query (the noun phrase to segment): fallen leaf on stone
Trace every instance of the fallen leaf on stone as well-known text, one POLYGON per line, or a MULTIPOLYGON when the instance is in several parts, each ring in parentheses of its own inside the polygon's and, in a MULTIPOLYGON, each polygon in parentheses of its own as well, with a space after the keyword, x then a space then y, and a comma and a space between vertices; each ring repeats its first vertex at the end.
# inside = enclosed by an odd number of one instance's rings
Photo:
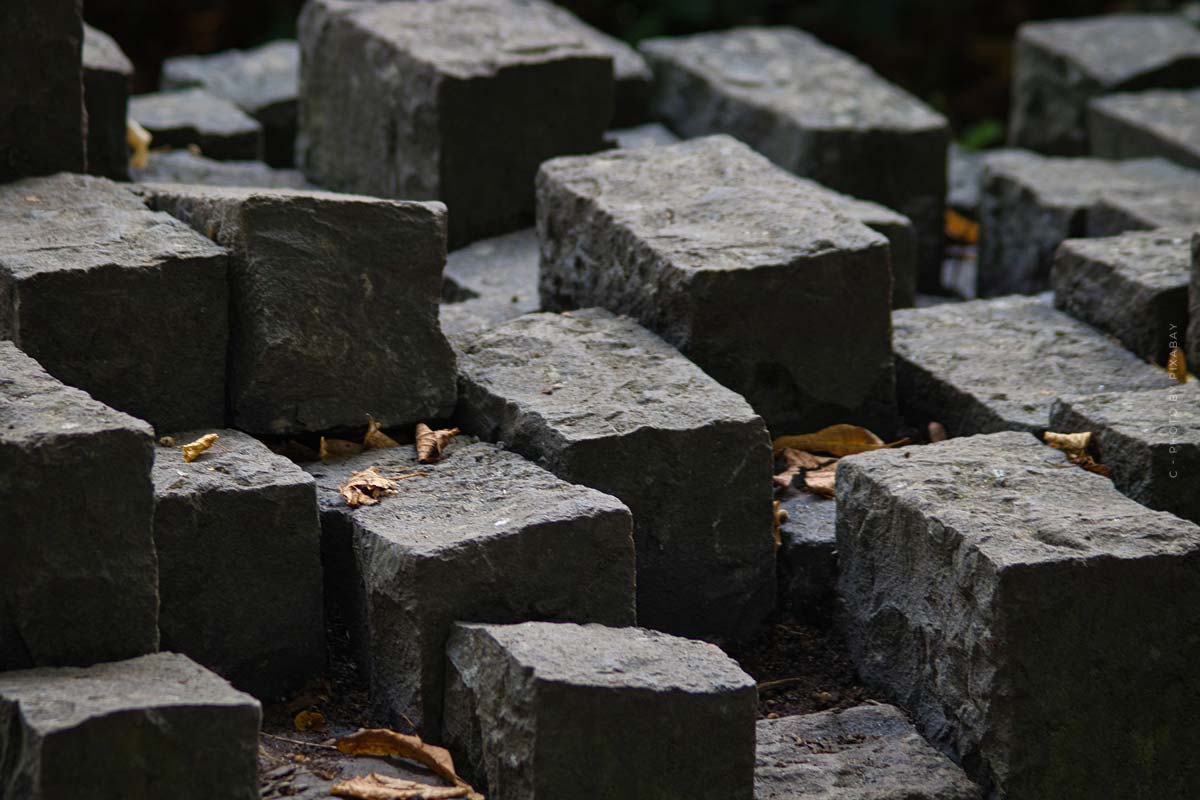
POLYGON ((320 442, 319 456, 320 460, 326 460, 331 458, 344 457, 358 454, 364 451, 364 445, 346 440, 321 437, 320 442))
POLYGON ((807 490, 822 497, 833 498, 835 494, 835 480, 838 463, 836 461, 817 470, 812 470, 804 472, 804 485, 807 490))
POLYGON ((774 440, 773 451, 777 454, 786 448, 810 452, 825 453, 839 457, 870 451, 890 446, 870 431, 862 427, 845 424, 837 424, 823 429, 814 433, 794 436, 782 436, 774 440))
POLYGON ((202 453, 208 450, 219 439, 219 435, 215 433, 209 433, 190 443, 181 446, 184 461, 189 463, 193 461, 202 453))
POLYGON ((435 463, 440 460, 444 447, 461 431, 457 428, 433 430, 423 423, 417 423, 415 432, 416 448, 418 463, 427 464, 435 463))
POLYGON ((356 777, 336 783, 331 787, 330 792, 333 796, 355 800, 445 800, 467 797, 472 790, 466 786, 452 786, 448 787, 434 786, 413 781, 372 773, 367 776, 356 777))
POLYGON ((398 447, 399 443, 391 437, 382 432, 380 424, 368 415, 368 427, 362 443, 365 450, 378 449, 386 449, 398 447))
POLYGON ((397 493, 396 482, 399 478, 390 478, 383 475, 377 467, 372 466, 351 474, 339 488, 339 493, 348 505, 353 508, 377 504, 382 497, 397 493))
POLYGON ((976 244, 979 240, 979 224, 971 220, 951 209, 945 209, 945 233, 948 238, 966 244, 976 244))
POLYGON ((780 507, 782 502, 777 500, 773 502, 773 526, 772 530, 776 551, 781 545, 781 525, 787 521, 789 517, 788 512, 780 507))
POLYGON ((927 425, 928 436, 930 443, 936 443, 944 441, 949 438, 944 426, 940 422, 932 421, 927 425))
POLYGON ((1166 369, 1169 375, 1180 383, 1186 383, 1188 379, 1188 371, 1185 354, 1182 348, 1176 347, 1171 350, 1166 369))
POLYGON ((161 447, 172 448, 176 446, 176 441, 174 437, 167 435, 165 435, 159 438, 158 443, 161 447))
POLYGON ((784 469, 774 475, 773 480, 775 487, 780 490, 786 490, 791 486, 796 476, 805 470, 818 469, 832 462, 833 458, 816 456, 808 452, 785 446, 777 455, 777 462, 782 461, 784 469))
POLYGON ((419 763, 456 787, 467 788, 467 793, 460 796, 473 800, 484 800, 483 796, 474 791, 455 771, 452 758, 448 750, 424 742, 419 736, 403 734, 386 729, 364 729, 336 741, 338 751, 352 755, 385 756, 395 756, 419 763))
POLYGON ((1065 453, 1070 462, 1088 471, 1110 478, 1111 471, 1108 467, 1097 462, 1087 451, 1092 438, 1092 432, 1083 432, 1066 434, 1047 431, 1043 435, 1044 440, 1048 445, 1065 453))
POLYGON ((304 710, 295 715, 294 720, 294 725, 297 730, 302 731, 319 730, 324 728, 326 721, 324 715, 318 711, 304 710))
POLYGON ((126 143, 132 152, 129 161, 129 167, 136 169, 145 169, 148 165, 150 144, 153 136, 134 119, 128 117, 126 131, 126 143))

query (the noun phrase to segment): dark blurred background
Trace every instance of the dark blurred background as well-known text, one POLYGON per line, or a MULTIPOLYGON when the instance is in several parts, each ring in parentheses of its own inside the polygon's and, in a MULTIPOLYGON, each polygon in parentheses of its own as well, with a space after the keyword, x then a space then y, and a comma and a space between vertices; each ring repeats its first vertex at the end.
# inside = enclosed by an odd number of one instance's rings
MULTIPOLYGON (((862 59, 886 77, 922 97, 949 117, 959 139, 978 148, 999 142, 1007 112, 1011 44, 1015 28, 1023 21, 1134 10, 1170 10, 1178 4, 1165 0, 807 0, 561 0, 562 4, 594 26, 630 42, 651 36, 681 34, 748 24, 784 24, 798 26, 862 59)), ((295 18, 304 0, 85 0, 85 19, 116 39, 137 67, 135 92, 155 90, 162 60, 168 56, 242 48, 295 34, 295 18)))

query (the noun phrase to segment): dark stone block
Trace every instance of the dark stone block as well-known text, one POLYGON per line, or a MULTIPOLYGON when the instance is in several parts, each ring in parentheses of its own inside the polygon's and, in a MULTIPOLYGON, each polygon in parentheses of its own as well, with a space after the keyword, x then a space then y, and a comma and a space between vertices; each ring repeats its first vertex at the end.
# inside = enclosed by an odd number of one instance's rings
POLYGON ((110 36, 90 26, 84 25, 83 62, 84 97, 87 113, 87 165, 89 173, 119 180, 128 180, 128 150, 126 141, 127 109, 133 74, 133 65, 110 36))
POLYGON ((1088 117, 1091 154, 1100 157, 1118 159, 1162 157, 1194 169, 1200 169, 1200 91, 1153 90, 1137 93, 1119 94, 1098 98, 1088 104, 1088 117))
POLYGON ((514 233, 477 242, 448 254, 443 280, 443 304, 440 310, 440 320, 443 331, 452 336, 470 335, 539 309, 538 285, 539 263, 539 247, 536 231, 531 228, 514 233))
POLYGON ((806 492, 781 503, 781 509, 788 513, 788 520, 780 526, 781 545, 777 553, 780 606, 800 616, 821 621, 827 620, 832 610, 837 580, 837 554, 835 529, 836 505, 833 501, 806 492))
POLYGON ((153 136, 153 147, 168 146, 175 148, 196 147, 205 155, 216 159, 257 160, 263 156, 262 127, 258 122, 228 101, 200 89, 136 95, 129 100, 129 117, 139 123, 153 136))

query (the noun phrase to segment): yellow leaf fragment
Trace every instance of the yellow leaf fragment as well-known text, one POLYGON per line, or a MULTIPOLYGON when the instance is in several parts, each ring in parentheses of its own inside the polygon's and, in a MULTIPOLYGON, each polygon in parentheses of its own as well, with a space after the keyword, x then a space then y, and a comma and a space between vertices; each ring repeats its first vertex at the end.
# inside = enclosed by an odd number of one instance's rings
POLYGON ((364 451, 364 446, 356 442, 340 439, 321 437, 319 449, 319 460, 326 460, 332 458, 344 457, 358 454, 364 451))
POLYGON ((826 453, 833 456, 840 457, 878 449, 888 446, 877 435, 862 427, 846 424, 837 424, 810 434, 778 437, 773 444, 773 451, 777 454, 786 448, 819 453, 826 453))
POLYGON ((348 505, 353 508, 377 504, 382 497, 396 493, 396 479, 384 476, 377 467, 372 466, 351 474, 339 488, 339 493, 348 505))
POLYGON ((132 118, 127 118, 126 135, 126 143, 132 152, 129 161, 129 167, 136 169, 144 169, 148 166, 149 148, 153 137, 145 128, 132 118))
POLYGON ((945 234, 947 238, 966 244, 975 244, 979 242, 980 229, 979 224, 951 209, 946 209, 944 220, 945 234))
POLYGON ((368 415, 368 427, 362 443, 364 450, 379 449, 386 449, 398 447, 399 443, 391 437, 381 431, 381 424, 368 415))
POLYGON ((333 796, 355 800, 447 800, 466 797, 471 791, 469 787, 463 786, 441 787, 383 775, 375 773, 365 776, 360 776, 336 783, 331 787, 330 792, 333 796))
POLYGON ((1068 456, 1081 454, 1085 452, 1092 438, 1092 432, 1066 433, 1058 433, 1047 431, 1044 434, 1044 440, 1050 447, 1066 452, 1068 456))
POLYGON ((440 460, 444 447, 461 431, 457 428, 433 430, 424 423, 418 423, 415 430, 416 450, 418 463, 425 464, 435 463, 440 460))
POLYGON ((1171 350, 1166 369, 1169 375, 1179 383, 1186 383, 1188 379, 1188 369, 1185 355, 1183 349, 1179 347, 1176 347, 1171 350))
POLYGON ((836 460, 829 457, 816 456, 808 452, 785 446, 777 455, 777 459, 783 463, 784 469, 773 476, 773 483, 778 490, 786 490, 792 485, 796 476, 804 471, 818 469, 836 460))
POLYGON ((324 728, 326 721, 324 715, 318 711, 310 710, 305 710, 296 714, 294 718, 294 725, 297 730, 302 731, 319 730, 324 728))
POLYGON ((437 775, 457 787, 467 789, 466 793, 461 795, 469 800, 484 800, 483 796, 472 789, 455 771, 452 758, 448 750, 424 742, 419 736, 403 734, 386 729, 362 729, 355 733, 337 740, 336 746, 339 751, 352 755, 393 756, 410 760, 425 766, 437 775))
POLYGON ((215 433, 209 433, 190 443, 181 446, 184 461, 188 463, 192 462, 202 453, 208 450, 219 439, 219 435, 215 433))
POLYGON ((835 497, 835 490, 836 470, 839 462, 835 461, 817 470, 805 471, 804 476, 804 485, 807 490, 822 497, 831 498, 835 497))
POLYGON ((782 543, 781 536, 781 525, 789 519, 789 515, 787 511, 781 508, 781 501, 775 500, 773 503, 773 525, 772 530, 775 549, 778 550, 782 543))

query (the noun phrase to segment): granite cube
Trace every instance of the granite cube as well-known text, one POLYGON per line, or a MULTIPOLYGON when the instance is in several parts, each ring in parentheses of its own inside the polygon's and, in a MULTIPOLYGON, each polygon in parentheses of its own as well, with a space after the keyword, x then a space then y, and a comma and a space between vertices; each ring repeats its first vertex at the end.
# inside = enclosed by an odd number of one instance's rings
POLYGON ((753 796, 754 730, 757 696, 754 680, 716 646, 643 629, 529 622, 516 625, 456 624, 447 645, 446 738, 460 765, 493 800, 533 800, 572 797, 684 797, 699 800, 750 800, 753 796))
POLYGON ((147 800, 258 800, 257 745, 261 708, 256 700, 231 688, 225 681, 180 654, 162 653, 85 668, 50 668, 0 673, 0 751, 7 755, 0 765, 0 783, 6 798, 29 800, 77 800, 81 798, 136 798, 147 800))
POLYGON ((834 605, 837 577, 837 553, 835 529, 836 505, 832 500, 809 493, 802 493, 781 502, 780 509, 788 513, 788 519, 780 525, 780 546, 777 553, 778 575, 778 587, 780 606, 798 616, 819 621, 827 620, 834 605))
POLYGON ((1200 84, 1200 31, 1175 14, 1116 14, 1084 18, 1028 22, 1018 27, 1015 45, 1009 142, 1016 146, 1057 155, 1084 155, 1088 153, 1088 101, 1100 95, 1154 88, 1186 87, 1200 84))
POLYGON ((170 216, 150 211, 130 190, 100 177, 61 174, 0 185, 0 337, 11 339, 60 381, 86 390, 99 401, 140 418, 165 431, 224 424, 226 351, 229 327, 226 251, 170 216))
POLYGON ((307 466, 317 483, 327 593, 347 623, 355 656, 369 681, 372 707, 393 726, 411 719, 428 741, 441 738, 445 642, 455 619, 504 623, 534 620, 593 622, 618 626, 635 624, 634 553, 629 510, 615 498, 563 481, 517 455, 485 443, 454 440, 436 464, 418 464, 412 445, 307 466), (399 480, 398 493, 381 499, 377 505, 351 508, 339 494, 339 487, 354 473, 372 467, 399 480))
POLYGON ((84 105, 82 56, 83 46, 82 0, 5 0, 3 13, 0 17, 0 75, 4 76, 0 84, 0 184, 28 176, 44 175, 61 171, 86 172, 87 117, 84 105))
POLYGON ((1200 228, 1200 170, 1186 168, 1162 159, 1144 159, 1124 162, 1128 171, 1137 177, 1136 185, 1129 189, 1105 193, 1087 214, 1087 236, 1110 236, 1129 230, 1146 230, 1168 227, 1183 227, 1200 228))
POLYGON ((233 424, 245 431, 262 434, 284 434, 363 425, 369 413, 385 428, 448 416, 455 403, 455 359, 438 325, 438 301, 445 254, 445 208, 439 203, 404 202, 324 192, 150 184, 142 190, 151 207, 172 214, 231 250, 230 284, 232 315, 229 403, 233 424))
POLYGON ((1194 169, 1200 169, 1200 90, 1149 90, 1142 92, 1117 94, 1093 99, 1088 106, 1088 125, 1091 155, 1099 157, 1118 159, 1162 157, 1194 169))
POLYGON ((841 460, 837 474, 839 591, 850 652, 866 684, 905 703, 922 733, 936 746, 953 754, 993 798, 1125 797, 1188 798, 1200 780, 1200 765, 1193 756, 1200 745, 1200 696, 1186 679, 1200 657, 1200 526, 1166 513, 1152 511, 1119 493, 1108 479, 1071 465, 1063 452, 1048 448, 1029 433, 1011 432, 952 439, 934 445, 875 451, 841 460))
POLYGON ((443 280, 443 304, 439 312, 442 329, 449 335, 469 335, 495 326, 526 313, 538 310, 539 245, 535 229, 529 228, 514 233, 479 241, 448 254, 443 280))
MULTIPOLYGON (((161 641, 163 649, 183 653, 231 681, 236 687, 265 699, 281 699, 299 691, 308 680, 322 676, 325 665, 325 632, 323 615, 320 534, 313 479, 296 465, 243 432, 221 429, 216 444, 189 464, 178 447, 156 447, 153 474, 155 490, 154 537, 159 563, 161 641)), ((178 445, 194 441, 209 430, 175 433, 178 445)))
POLYGON ((127 109, 133 75, 133 65, 113 39, 98 29, 84 25, 83 66, 84 98, 87 114, 87 167, 90 174, 103 176, 116 180, 128 180, 128 150, 126 142, 127 109))
POLYGON ((540 162, 558 155, 598 151, 613 111, 613 60, 611 54, 545 4, 503 0, 446 0, 434 3, 363 3, 340 0, 312 0, 300 15, 301 87, 299 159, 309 179, 328 188, 385 197, 443 200, 450 209, 449 236, 451 247, 528 226, 534 210, 533 180, 540 162))
POLYGON ((0 541, 0 670, 39 666, 82 665, 130 657, 158 650, 158 575, 152 531, 153 491, 150 481, 152 432, 147 424, 100 404, 83 392, 60 384, 12 343, 0 340, 0 505, 4 510, 4 526, 0 541))
POLYGON ((784 168, 855 197, 878 202, 910 218, 918 235, 919 282, 925 291, 936 289, 939 281, 949 128, 947 120, 907 92, 888 82, 858 60, 795 28, 746 28, 674 38, 645 39, 639 46, 656 74, 654 112, 685 138, 723 132, 742 140, 784 168))
POLYGON ((154 147, 168 146, 174 148, 197 147, 203 154, 216 159, 260 159, 263 154, 263 131, 259 123, 232 103, 201 89, 134 95, 129 102, 129 117, 137 122, 150 133, 154 147))
POLYGON ((1146 363, 1089 326, 1054 308, 1047 299, 1036 297, 1008 297, 897 311, 894 316, 897 386, 901 409, 908 423, 922 427, 929 421, 939 421, 952 437, 1011 430, 1039 433, 1046 429, 1052 404, 1060 395, 1107 391, 1141 391, 1169 387, 1173 382, 1166 372, 1146 363))
POLYGON ((1145 359, 1165 365, 1172 349, 1180 345, 1187 322, 1187 294, 1190 277, 1190 229, 1160 229, 1147 232, 1129 232, 1116 237, 1066 240, 1058 249, 1051 275, 1056 307, 1120 340, 1128 349, 1145 359))
POLYGON ((890 341, 891 276, 888 240, 828 205, 828 193, 793 176, 729 136, 712 136, 667 146, 557 159, 545 163, 538 175, 538 232, 541 243, 541 307, 551 310, 598 306, 632 317, 668 341, 720 383, 743 395, 776 434, 816 430, 832 423, 858 423, 885 435, 895 424, 890 341))
POLYGON ((982 800, 982 792, 953 761, 927 743, 899 708, 875 703, 841 710, 758 720, 754 800, 982 800))
POLYGON ((637 558, 637 608, 639 625, 681 635, 729 642, 751 637, 775 603, 770 443, 762 421, 742 398, 717 383, 662 340, 631 321, 595 308, 566 314, 528 314, 461 343, 459 420, 465 429, 490 441, 500 441, 564 479, 619 497, 632 511, 637 558))
POLYGON ((1194 381, 1154 391, 1130 393, 1106 393, 1063 397, 1056 401, 1051 414, 1050 426, 1055 432, 1068 433, 1088 431, 1093 433, 1091 448, 1099 462, 1109 468, 1114 485, 1126 495, 1151 508, 1168 512, 1200 524, 1200 494, 1196 490, 1200 469, 1200 385, 1194 381))

